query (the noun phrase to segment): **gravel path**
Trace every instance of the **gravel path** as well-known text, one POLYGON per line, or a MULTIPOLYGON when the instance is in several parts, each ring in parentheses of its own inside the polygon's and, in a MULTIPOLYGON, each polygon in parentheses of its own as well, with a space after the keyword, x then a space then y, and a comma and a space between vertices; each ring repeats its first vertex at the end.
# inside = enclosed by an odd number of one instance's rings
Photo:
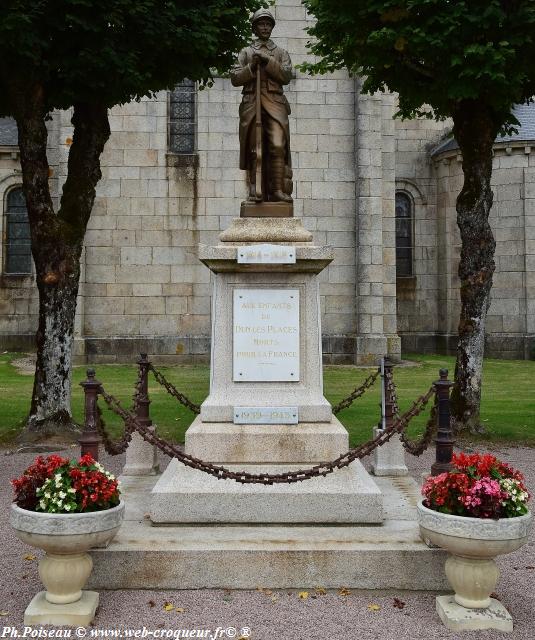
MULTIPOLYGON (((410 592, 385 593, 352 591, 347 594, 332 590, 323 595, 315 592, 311 584, 306 598, 300 598, 297 591, 234 591, 210 590, 188 591, 115 591, 101 592, 101 602, 93 629, 138 629, 159 630, 237 628, 236 638, 240 637, 240 628, 249 627, 251 640, 317 640, 346 639, 417 640, 463 638, 503 638, 533 640, 535 636, 535 539, 534 535, 523 549, 499 561, 502 573, 498 586, 498 596, 513 615, 516 630, 507 635, 497 632, 470 632, 459 634, 448 631, 435 614, 435 594, 410 592), (173 604, 175 609, 169 612, 164 609, 165 602, 173 604)), ((5 517, 0 523, 3 551, 0 561, 0 583, 2 598, 0 602, 0 638, 6 636, 1 627, 12 626, 22 632, 24 610, 31 598, 41 588, 34 551, 17 540, 12 533, 6 519, 11 496, 8 484, 9 479, 18 475, 32 460, 35 454, 11 454, 1 450, 0 480, 2 489, 0 496, 5 517)), ((535 453, 533 449, 519 447, 499 450, 500 457, 525 473, 529 487, 535 492, 535 453)), ((428 452, 420 459, 407 457, 414 477, 419 478, 422 471, 429 469, 433 452, 428 452)), ((103 455, 101 461, 118 474, 123 465, 123 455, 113 458, 103 455)))

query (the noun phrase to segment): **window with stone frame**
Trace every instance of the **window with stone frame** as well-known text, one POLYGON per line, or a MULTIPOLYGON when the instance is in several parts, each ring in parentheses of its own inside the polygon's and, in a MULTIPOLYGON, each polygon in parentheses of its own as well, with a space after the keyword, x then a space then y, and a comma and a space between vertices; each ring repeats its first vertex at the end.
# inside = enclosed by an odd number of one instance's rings
POLYGON ((169 135, 169 152, 177 154, 193 154, 196 150, 196 82, 184 78, 170 93, 169 98, 169 135))
POLYGON ((395 219, 396 241, 396 273, 397 277, 409 277, 413 275, 413 212, 414 210, 412 198, 406 193, 402 191, 397 191, 395 198, 395 219))
POLYGON ((4 232, 4 274, 9 275, 28 275, 32 273, 32 260, 30 238, 30 230, 25 200, 22 188, 17 186, 8 192, 5 199, 4 232))

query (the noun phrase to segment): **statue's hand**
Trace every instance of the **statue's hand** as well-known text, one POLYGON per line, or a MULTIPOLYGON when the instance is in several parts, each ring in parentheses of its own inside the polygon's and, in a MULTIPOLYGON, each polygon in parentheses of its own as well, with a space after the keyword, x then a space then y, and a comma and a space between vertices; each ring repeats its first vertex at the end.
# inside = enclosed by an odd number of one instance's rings
POLYGON ((266 53, 262 51, 258 51, 255 55, 254 57, 258 58, 261 63, 263 64, 267 64, 270 60, 270 56, 266 53))

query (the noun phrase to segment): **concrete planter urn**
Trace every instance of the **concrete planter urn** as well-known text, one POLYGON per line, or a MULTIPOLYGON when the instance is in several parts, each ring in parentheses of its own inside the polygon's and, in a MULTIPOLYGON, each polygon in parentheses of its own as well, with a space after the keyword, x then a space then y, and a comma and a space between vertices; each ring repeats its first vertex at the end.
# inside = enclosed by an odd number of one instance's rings
POLYGON ((450 515, 426 508, 421 501, 417 507, 418 520, 421 534, 424 541, 445 549, 450 555, 446 561, 445 568, 447 579, 456 593, 452 596, 441 596, 437 598, 437 611, 445 625, 449 628, 458 631, 462 630, 495 628, 504 631, 512 631, 512 618, 503 605, 490 597, 495 588, 499 575, 499 570, 495 561, 496 556, 510 553, 518 549, 527 542, 533 519, 531 511, 519 517, 503 518, 496 520, 450 515))
POLYGON ((124 515, 124 503, 120 502, 117 506, 106 510, 82 513, 45 513, 26 510, 13 503, 11 507, 10 523, 19 539, 25 543, 44 550, 46 554, 39 562, 39 575, 46 589, 35 596, 25 611, 24 624, 29 625, 41 624, 86 626, 93 620, 100 596, 95 592, 82 590, 90 575, 93 563, 88 551, 92 547, 108 545, 119 529, 124 515))

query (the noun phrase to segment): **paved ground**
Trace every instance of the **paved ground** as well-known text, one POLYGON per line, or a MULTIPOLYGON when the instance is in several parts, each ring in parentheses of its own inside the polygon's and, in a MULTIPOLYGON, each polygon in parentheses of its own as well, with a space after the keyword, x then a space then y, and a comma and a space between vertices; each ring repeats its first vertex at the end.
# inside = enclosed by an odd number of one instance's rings
MULTIPOLYGON (((247 636, 248 632, 240 633, 240 629, 249 628, 251 640, 325 640, 338 639, 425 640, 439 638, 479 638, 483 640, 506 637, 503 633, 489 632, 452 633, 443 627, 435 612, 435 594, 408 592, 391 593, 330 591, 324 595, 315 592, 313 587, 322 585, 304 585, 307 596, 301 598, 298 592, 237 591, 229 592, 218 590, 180 591, 115 591, 101 592, 101 603, 93 628, 89 630, 88 637, 106 629, 147 629, 151 631, 206 629, 230 629, 228 634, 219 632, 219 638, 247 636), (166 611, 163 606, 167 603, 174 605, 174 610, 166 611)), ((23 633, 23 610, 40 587, 36 559, 32 559, 33 550, 18 541, 9 528, 7 515, 11 496, 8 481, 19 474, 33 460, 34 454, 11 454, 0 451, 0 498, 5 516, 0 522, 1 539, 3 546, 0 562, 0 638, 10 636, 5 627, 11 626, 23 633)), ((498 596, 513 615, 516 630, 507 636, 513 640, 534 640, 535 633, 535 535, 522 550, 499 561, 502 573, 497 589, 498 596)), ((526 448, 511 448, 499 452, 500 457, 525 472, 529 488, 535 493, 535 450, 526 448)), ((423 470, 429 469, 432 459, 428 452, 421 459, 409 458, 411 471, 418 479, 423 470)), ((110 458, 104 455, 101 460, 118 474, 122 466, 123 456, 110 458)))

